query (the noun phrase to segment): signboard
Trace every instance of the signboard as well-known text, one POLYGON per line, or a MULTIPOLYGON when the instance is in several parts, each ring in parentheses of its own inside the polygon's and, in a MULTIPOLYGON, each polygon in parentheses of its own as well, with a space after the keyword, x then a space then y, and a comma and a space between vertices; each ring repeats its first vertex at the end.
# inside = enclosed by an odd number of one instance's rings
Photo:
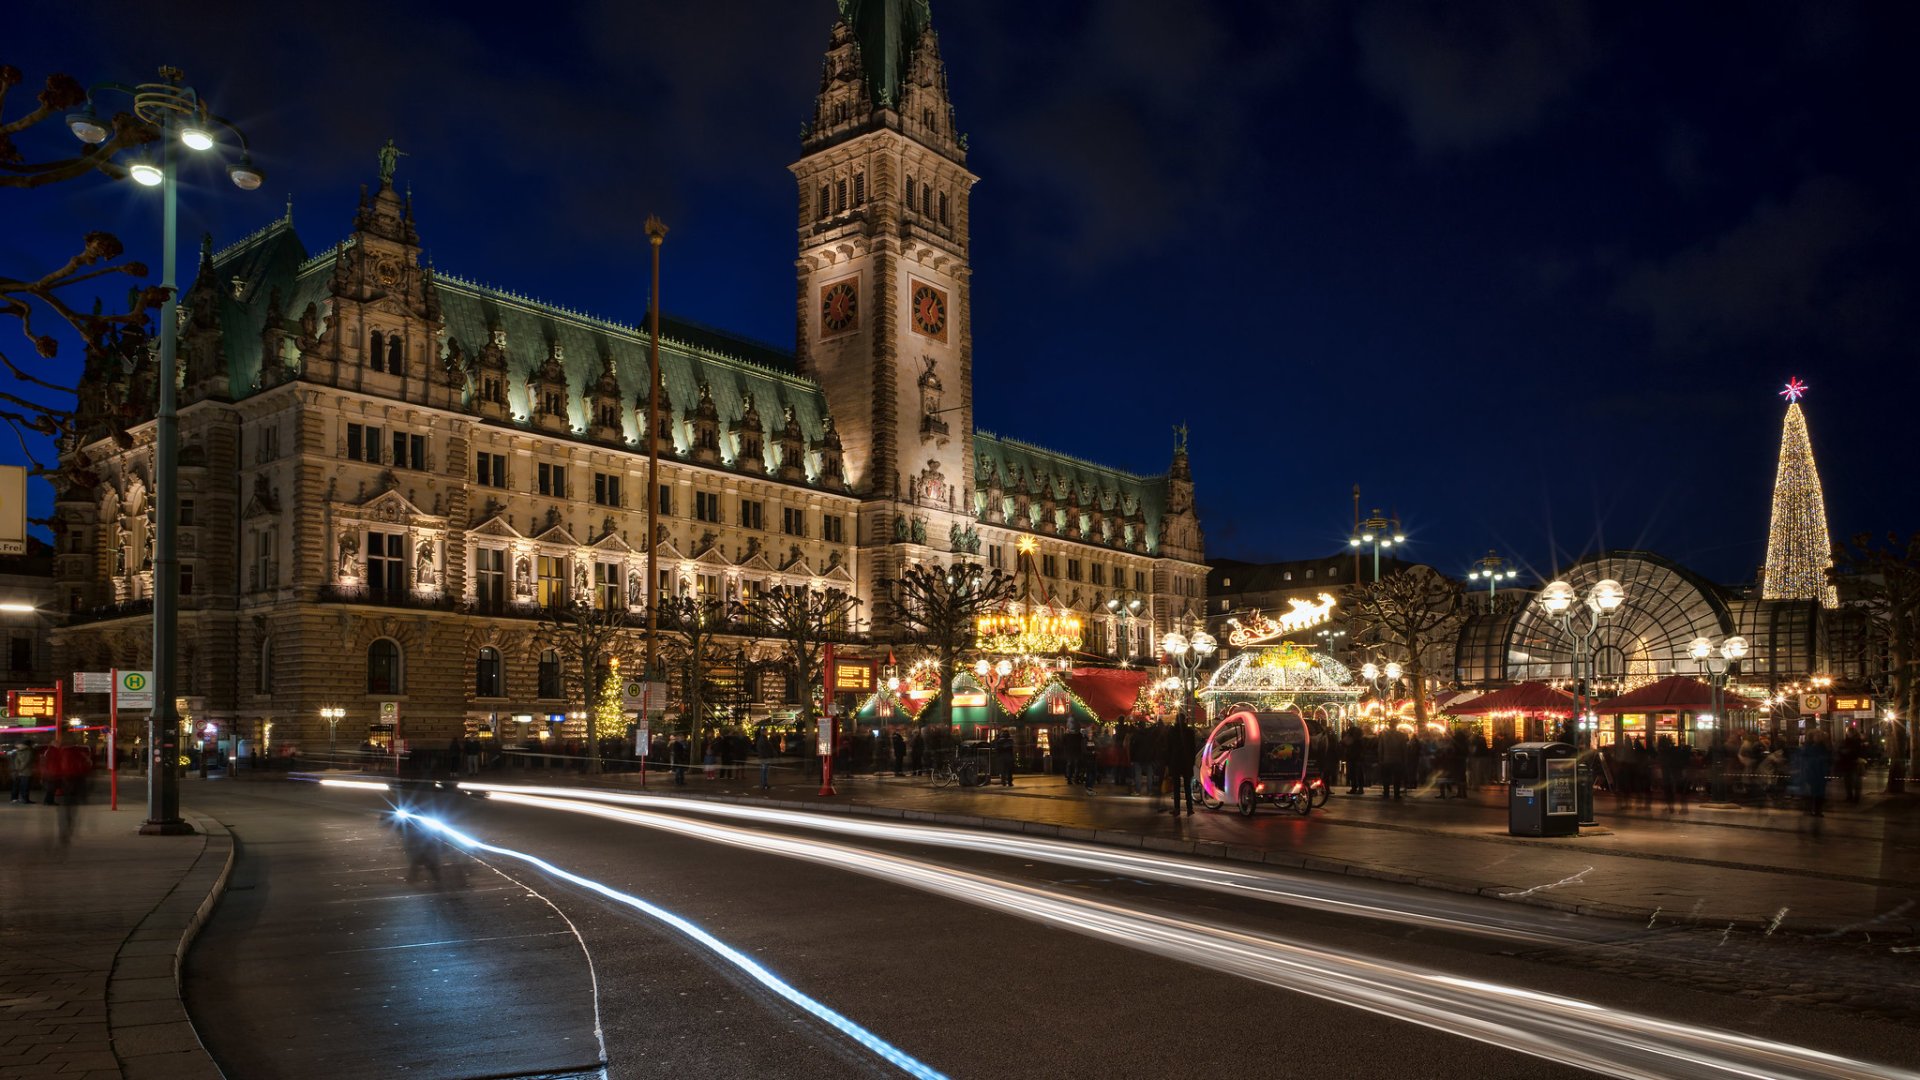
POLYGON ((51 720, 56 718, 58 701, 55 693, 51 691, 30 690, 32 691, 7 691, 8 714, 14 717, 51 720))
POLYGON ((626 710, 656 713, 664 710, 667 700, 667 687, 664 682, 629 679, 623 681, 621 689, 622 708, 626 710))
POLYGON ((0 555, 26 554, 27 503, 26 492, 27 469, 23 466, 0 466, 0 555))
POLYGON ((1828 706, 1828 695, 1820 693, 1809 693, 1802 695, 1800 702, 1800 710, 1802 714, 1817 714, 1824 713, 1828 706))
POLYGON ((830 717, 819 717, 818 722, 816 755, 823 757, 829 757, 833 754, 834 731, 834 720, 830 717))
POLYGON ((75 693, 111 693, 115 682, 114 672, 74 672, 71 685, 75 693))
POLYGON ((1842 696, 1834 695, 1830 704, 1834 710, 1840 712, 1871 712, 1874 708, 1874 703, 1872 697, 1862 696, 1842 696))
POLYGON ((1547 773, 1545 813, 1549 815, 1577 815, 1575 788, 1576 762, 1570 758, 1546 760, 1547 773))
POLYGON ((1229 644, 1239 649, 1268 641, 1286 634, 1301 631, 1329 620, 1337 601, 1328 593, 1319 593, 1316 601, 1294 598, 1288 600, 1290 609, 1276 619, 1264 616, 1257 609, 1241 620, 1229 636, 1229 644))
POLYGON ((121 708, 150 710, 154 708, 153 672, 149 670, 137 671, 118 670, 112 673, 116 683, 117 705, 121 708))
POLYGON ((399 718, 399 703, 395 701, 382 701, 379 707, 378 725, 384 727, 393 727, 397 725, 399 718))
POLYGON ((871 693, 875 686, 875 674, 873 666, 869 663, 851 663, 844 661, 837 661, 834 673, 834 687, 836 691, 848 691, 860 693, 871 693))
POLYGON ((635 725, 635 751, 637 755, 643 758, 648 754, 650 746, 650 735, 649 724, 643 720, 635 725))

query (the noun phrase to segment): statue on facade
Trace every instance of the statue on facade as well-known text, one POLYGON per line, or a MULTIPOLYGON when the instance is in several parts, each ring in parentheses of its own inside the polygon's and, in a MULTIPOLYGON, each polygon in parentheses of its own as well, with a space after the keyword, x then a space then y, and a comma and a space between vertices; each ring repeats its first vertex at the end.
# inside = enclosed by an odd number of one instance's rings
POLYGON ((894 537, 896 542, 906 542, 909 538, 909 525, 905 515, 897 515, 894 520, 894 537))
POLYGON ((916 516, 911 523, 911 538, 913 543, 925 545, 927 537, 926 520, 916 516))
POLYGON ((433 586, 436 581, 433 553, 431 544, 422 544, 418 546, 415 576, 415 584, 421 586, 433 586))
POLYGON ((397 159, 402 156, 411 156, 406 152, 398 149, 391 136, 378 151, 378 175, 382 186, 390 186, 397 167, 397 159))
POLYGON ((357 534, 348 531, 340 536, 338 544, 338 577, 343 578, 357 578, 359 574, 358 552, 359 544, 357 534))
POLYGON ((630 607, 638 607, 643 603, 644 591, 642 577, 637 569, 630 569, 627 576, 627 602, 630 607))

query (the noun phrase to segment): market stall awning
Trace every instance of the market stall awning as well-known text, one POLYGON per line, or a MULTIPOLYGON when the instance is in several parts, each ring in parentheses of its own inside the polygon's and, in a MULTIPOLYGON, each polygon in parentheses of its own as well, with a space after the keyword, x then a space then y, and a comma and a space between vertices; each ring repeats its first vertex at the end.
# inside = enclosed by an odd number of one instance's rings
POLYGON ((869 724, 876 723, 883 724, 900 723, 915 719, 918 713, 924 709, 927 702, 911 703, 883 686, 867 698, 855 714, 858 721, 869 724))
POLYGON ((1100 719, 1087 704, 1062 681, 1056 678, 1050 681, 1025 702, 1016 719, 1023 723, 1050 724, 1065 724, 1071 721, 1083 725, 1096 722, 1100 719))
POLYGON ((1112 722, 1122 719, 1133 711, 1141 689, 1149 679, 1149 672, 1139 669, 1076 668, 1067 674, 1066 683, 1102 721, 1112 722))
POLYGON ((1528 715, 1557 715, 1570 717, 1575 713, 1577 704, 1573 695, 1540 682, 1525 682, 1449 706, 1446 712, 1459 716, 1482 715, 1505 713, 1528 715))
MULTIPOLYGON (((1713 687, 1708 684, 1689 677, 1676 675, 1665 678, 1614 698, 1595 707, 1594 712, 1602 714, 1643 713, 1684 713, 1710 711, 1715 708, 1713 687)), ((1735 710, 1749 710, 1761 708, 1759 702, 1731 692, 1721 694, 1720 708, 1735 710)))

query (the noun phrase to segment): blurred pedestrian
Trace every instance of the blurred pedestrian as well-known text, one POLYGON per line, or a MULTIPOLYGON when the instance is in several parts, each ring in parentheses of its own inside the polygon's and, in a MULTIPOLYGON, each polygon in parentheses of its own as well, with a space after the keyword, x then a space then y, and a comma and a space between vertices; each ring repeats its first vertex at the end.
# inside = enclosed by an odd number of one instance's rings
POLYGON ((1383 790, 1382 797, 1398 799, 1402 797, 1408 780, 1410 754, 1417 752, 1410 747, 1409 736, 1396 725, 1389 724, 1381 733, 1379 739, 1383 790))
POLYGON ((770 790, 770 771, 774 754, 773 741, 768 731, 767 726, 763 724, 757 728, 754 740, 754 752, 759 765, 759 790, 770 790))
POLYGON ((1364 794, 1366 783, 1365 738, 1358 724, 1349 726, 1343 737, 1343 755, 1346 766, 1347 787, 1346 794, 1355 795, 1364 794))
POLYGON ((916 730, 910 743, 910 769, 913 776, 924 775, 926 764, 926 738, 923 730, 916 730))
POLYGON ((1827 732, 1823 730, 1815 730, 1806 745, 1801 749, 1796 762, 1800 778, 1799 782, 1808 800, 1808 812, 1814 816, 1823 816, 1827 785, 1834 760, 1827 732))
POLYGON ((686 741, 676 733, 671 739, 668 752, 669 762, 672 768, 675 786, 685 786, 690 753, 686 741))
POLYGON ((1188 817, 1194 813, 1191 788, 1197 747, 1194 729, 1189 724, 1185 711, 1177 713, 1175 723, 1167 734, 1165 756, 1167 776, 1173 798, 1171 812, 1177 817, 1184 797, 1188 817))
POLYGON ((1864 745, 1858 730, 1850 730, 1843 739, 1836 758, 1836 771, 1842 780, 1844 797, 1848 803, 1860 803, 1862 794, 1862 775, 1864 759, 1864 745))
POLYGON ((34 754, 30 743, 23 741, 14 745, 8 753, 7 759, 11 774, 12 803, 32 804, 31 791, 34 763, 34 754))
POLYGON ((1658 739, 1657 761, 1660 772, 1666 813, 1674 813, 1676 793, 1683 811, 1688 808, 1690 785, 1688 775, 1692 754, 1691 749, 1668 735, 1662 734, 1658 739))
POLYGON ((1013 786, 1014 751, 1014 742, 1009 728, 1003 726, 996 736, 992 744, 995 764, 1001 780, 1001 785, 1009 788, 1013 786))
POLYGON ((70 844, 78 807, 85 799, 89 774, 93 767, 92 753, 86 746, 67 742, 63 733, 56 732, 52 744, 42 756, 41 768, 44 794, 49 804, 56 806, 54 792, 58 790, 58 840, 61 845, 70 844))
POLYGON ((890 744, 893 760, 894 776, 905 776, 905 762, 907 754, 907 743, 902 733, 897 728, 891 732, 890 744))

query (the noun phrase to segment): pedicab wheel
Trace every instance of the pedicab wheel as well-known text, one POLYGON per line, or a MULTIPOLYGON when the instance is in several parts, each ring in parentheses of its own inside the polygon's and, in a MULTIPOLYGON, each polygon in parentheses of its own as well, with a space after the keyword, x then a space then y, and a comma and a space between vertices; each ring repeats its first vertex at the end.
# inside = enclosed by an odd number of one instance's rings
POLYGON ((1297 813, 1303 816, 1309 815, 1314 805, 1311 789, 1306 789, 1297 794, 1293 801, 1293 806, 1297 813))
POLYGON ((1238 808, 1243 817, 1252 817, 1256 809, 1256 796, 1253 783, 1244 780, 1239 790, 1238 808))
POLYGON ((1196 800, 1209 810, 1219 810, 1224 804, 1223 799, 1209 794, 1209 790, 1197 777, 1190 781, 1190 786, 1196 800))
POLYGON ((1313 808, 1326 805, 1330 797, 1330 791, 1324 783, 1315 787, 1308 788, 1313 808))

